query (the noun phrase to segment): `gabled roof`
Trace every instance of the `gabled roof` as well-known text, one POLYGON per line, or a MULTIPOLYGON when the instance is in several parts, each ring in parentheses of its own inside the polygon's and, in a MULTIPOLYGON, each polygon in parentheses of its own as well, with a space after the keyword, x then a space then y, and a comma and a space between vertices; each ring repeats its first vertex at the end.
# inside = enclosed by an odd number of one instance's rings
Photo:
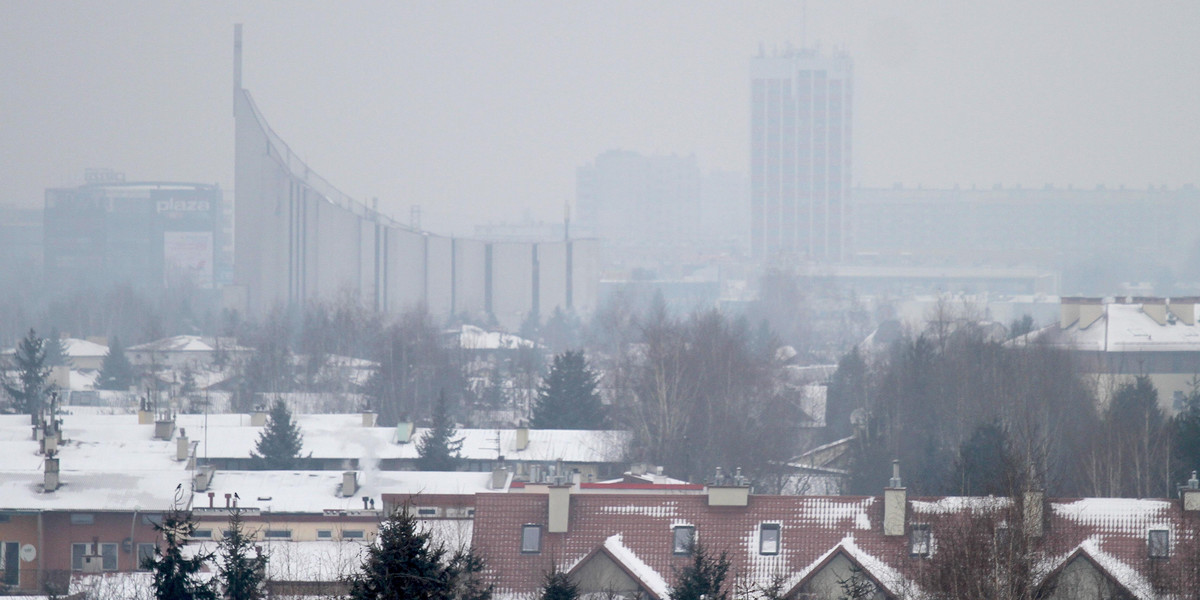
POLYGON ((622 534, 618 533, 606 539, 603 544, 596 548, 573 565, 564 569, 568 575, 576 573, 594 557, 598 554, 603 554, 608 557, 616 564, 643 589, 647 591, 655 600, 661 600, 667 598, 670 590, 665 580, 642 560, 631 550, 622 543, 622 534))
POLYGON ((838 556, 843 556, 853 564, 879 589, 890 597, 896 597, 899 591, 911 586, 900 573, 879 559, 864 552, 859 548, 852 537, 848 536, 815 561, 794 574, 786 580, 783 587, 785 597, 793 597, 809 582, 838 556))
MULTIPOLYGON (((1018 506, 1008 497, 943 497, 911 499, 908 504, 907 522, 929 525, 932 535, 933 557, 912 555, 909 536, 883 536, 882 529, 883 503, 876 497, 750 496, 746 506, 708 506, 708 495, 671 495, 649 490, 641 494, 580 493, 571 495, 567 533, 548 533, 548 496, 540 494, 494 494, 477 496, 473 544, 488 563, 489 575, 501 596, 527 594, 537 590, 545 573, 555 564, 576 566, 603 547, 612 551, 614 540, 639 562, 618 561, 641 582, 652 582, 655 575, 669 585, 690 558, 672 554, 672 528, 683 525, 696 527, 696 539, 712 552, 728 552, 732 576, 747 585, 768 587, 779 574, 785 576, 783 591, 794 594, 836 556, 844 556, 891 597, 919 591, 930 561, 949 558, 952 546, 937 546, 955 539, 948 532, 969 530, 972 523, 1001 528, 1017 516, 1018 506), (522 525, 543 525, 542 552, 535 554, 520 553, 522 525), (761 554, 759 537, 764 524, 778 524, 781 536, 778 554, 761 554)), ((1124 499, 1066 499, 1049 501, 1045 511, 1044 531, 1035 541, 1040 582, 1046 581, 1072 560, 1086 560, 1117 587, 1137 598, 1155 598, 1162 590, 1151 572, 1173 573, 1194 559, 1191 544, 1200 544, 1200 524, 1195 515, 1185 515, 1179 501, 1124 499), (1171 554, 1168 558, 1148 558, 1147 531, 1164 528, 1170 532, 1171 554)))
MULTIPOLYGON (((796 573, 840 545, 874 555, 886 555, 905 550, 905 539, 884 537, 878 533, 882 512, 881 503, 870 497, 752 496, 747 507, 709 506, 707 495, 657 494, 650 492, 643 494, 572 494, 568 534, 544 532, 541 554, 519 553, 522 524, 547 525, 548 498, 539 494, 497 494, 477 496, 474 544, 487 562, 490 576, 501 594, 521 594, 536 590, 551 565, 575 565, 604 545, 615 554, 613 536, 619 534, 620 547, 646 566, 638 571, 638 578, 653 590, 651 572, 669 585, 678 569, 683 568, 691 558, 672 553, 672 528, 683 524, 696 527, 697 540, 714 552, 728 551, 733 569, 752 583, 767 584, 777 572, 796 573), (780 554, 760 555, 757 536, 763 523, 779 523, 783 534, 780 554)), ((872 563, 863 557, 864 567, 872 563)), ((876 574, 884 582, 887 576, 876 574)))
POLYGON ((1076 560, 1084 560, 1121 591, 1139 600, 1153 600, 1157 597, 1151 584, 1140 574, 1101 551, 1089 539, 1064 556, 1052 558, 1050 563, 1053 567, 1040 582, 1039 586, 1046 589, 1052 586, 1062 574, 1064 570, 1076 560))

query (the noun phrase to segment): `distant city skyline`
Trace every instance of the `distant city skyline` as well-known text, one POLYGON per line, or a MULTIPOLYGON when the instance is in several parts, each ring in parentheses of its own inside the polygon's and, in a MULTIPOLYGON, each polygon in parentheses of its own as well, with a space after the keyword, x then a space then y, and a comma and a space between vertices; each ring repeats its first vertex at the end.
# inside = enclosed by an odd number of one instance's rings
POLYGON ((748 4, 618 3, 325 4, 316 2, 167 5, 146 1, 0 4, 0 104, 0 205, 37 206, 47 188, 76 186, 87 167, 110 167, 134 179, 213 182, 232 192, 231 25, 246 23, 246 84, 296 152, 341 190, 407 222, 410 205, 421 204, 424 226, 440 233, 469 233, 474 224, 516 219, 525 212, 554 222, 574 196, 575 168, 608 149, 627 149, 648 155, 695 154, 701 169, 749 173, 748 63, 761 46, 847 48, 856 61, 854 184, 883 188, 895 182, 932 187, 1012 185, 1175 186, 1200 181, 1200 107, 1200 4, 1041 3, 965 6, 956 3, 774 2, 748 4))

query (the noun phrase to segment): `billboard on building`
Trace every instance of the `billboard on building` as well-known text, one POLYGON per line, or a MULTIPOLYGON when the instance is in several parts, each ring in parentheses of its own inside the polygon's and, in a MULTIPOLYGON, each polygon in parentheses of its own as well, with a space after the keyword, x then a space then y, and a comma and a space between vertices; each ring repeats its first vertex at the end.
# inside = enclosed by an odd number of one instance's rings
POLYGON ((202 289, 210 289, 213 285, 214 271, 213 266, 214 248, 212 231, 185 232, 181 231, 166 231, 163 236, 163 248, 165 285, 170 286, 177 285, 183 282, 188 282, 202 289))

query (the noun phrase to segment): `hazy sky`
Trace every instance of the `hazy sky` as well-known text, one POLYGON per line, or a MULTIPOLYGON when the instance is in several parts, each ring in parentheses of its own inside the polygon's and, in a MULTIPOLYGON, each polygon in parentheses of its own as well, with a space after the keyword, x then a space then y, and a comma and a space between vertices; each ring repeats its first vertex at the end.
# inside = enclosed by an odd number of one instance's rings
POLYGON ((560 219, 562 203, 574 201, 574 170, 608 148, 697 155, 702 167, 746 172, 748 160, 748 60, 760 47, 804 43, 848 48, 856 63, 854 177, 857 185, 1095 185, 1200 184, 1200 2, 807 2, 597 2, 35 2, 0 0, 0 203, 37 205, 46 187, 80 184, 86 167, 112 167, 130 178, 214 182, 233 190, 232 24, 245 26, 244 83, 275 130, 320 174, 355 198, 379 197, 383 209, 406 221, 411 204, 422 204, 426 228, 467 233, 475 222, 518 219, 527 211, 536 218, 560 219))

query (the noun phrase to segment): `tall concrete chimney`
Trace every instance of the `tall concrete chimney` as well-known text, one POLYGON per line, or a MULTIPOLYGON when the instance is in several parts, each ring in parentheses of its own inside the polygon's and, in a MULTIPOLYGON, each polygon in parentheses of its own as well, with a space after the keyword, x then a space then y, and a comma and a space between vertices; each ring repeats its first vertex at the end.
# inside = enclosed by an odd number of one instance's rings
POLYGON ((515 449, 518 451, 523 451, 527 449, 529 444, 529 429, 526 424, 522 423, 516 430, 515 449))
POLYGON ((343 473, 343 480, 341 490, 341 495, 344 497, 350 497, 355 495, 358 489, 356 472, 352 471, 347 471, 343 473))
POLYGON ((233 73, 234 79, 233 83, 235 96, 234 102, 235 112, 237 100, 236 95, 242 88, 242 55, 243 49, 242 24, 235 24, 234 35, 234 58, 233 73))
POLYGON ((362 427, 375 427, 376 423, 377 414, 373 411, 369 410, 362 411, 362 427))
POLYGON ((893 474, 888 486, 884 491, 884 507, 883 532, 885 536, 901 536, 905 534, 907 505, 906 498, 906 489, 902 485, 899 470, 899 460, 893 460, 893 474))

